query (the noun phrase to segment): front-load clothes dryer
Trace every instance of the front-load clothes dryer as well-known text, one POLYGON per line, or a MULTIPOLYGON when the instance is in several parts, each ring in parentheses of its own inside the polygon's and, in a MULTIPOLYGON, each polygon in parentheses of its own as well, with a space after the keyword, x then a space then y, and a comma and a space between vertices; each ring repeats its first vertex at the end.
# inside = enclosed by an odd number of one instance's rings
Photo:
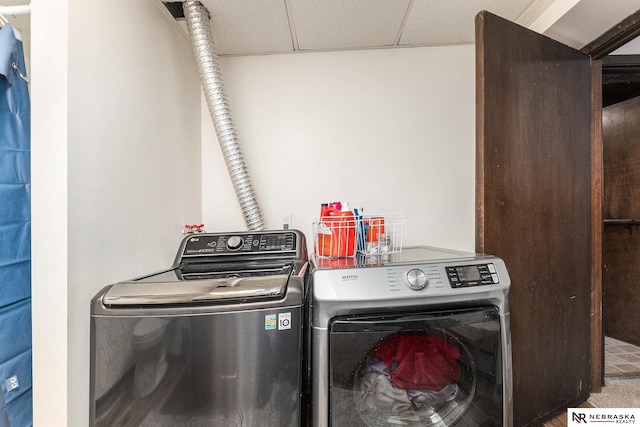
POLYGON ((511 281, 503 261, 496 257, 429 247, 413 247, 396 254, 330 260, 312 257, 309 279, 310 315, 309 329, 312 424, 317 427, 412 426, 446 426, 467 427, 512 425, 512 388, 509 314, 507 296, 511 281))
POLYGON ((91 327, 90 426, 133 426, 163 427, 188 426, 278 426, 299 427, 302 419, 302 348, 304 296, 304 279, 307 269, 307 250, 303 234, 295 230, 194 234, 183 239, 172 267, 164 271, 107 286, 93 298, 91 308, 91 327))

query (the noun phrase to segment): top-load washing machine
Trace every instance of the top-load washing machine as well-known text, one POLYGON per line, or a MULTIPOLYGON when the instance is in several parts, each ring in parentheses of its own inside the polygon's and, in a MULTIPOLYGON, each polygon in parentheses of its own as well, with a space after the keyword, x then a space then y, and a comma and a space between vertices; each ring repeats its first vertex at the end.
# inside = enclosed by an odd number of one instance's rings
POLYGON ((496 257, 429 247, 411 247, 395 254, 337 259, 311 257, 309 301, 311 307, 309 330, 312 421, 313 426, 349 427, 372 426, 512 426, 512 381, 508 294, 510 279, 504 262, 496 257))
POLYGON ((301 422, 302 346, 304 294, 304 277, 307 270, 307 250, 303 234, 294 230, 196 234, 183 238, 173 265, 167 270, 107 286, 94 297, 91 305, 90 426, 230 426, 282 426, 299 427, 301 422))

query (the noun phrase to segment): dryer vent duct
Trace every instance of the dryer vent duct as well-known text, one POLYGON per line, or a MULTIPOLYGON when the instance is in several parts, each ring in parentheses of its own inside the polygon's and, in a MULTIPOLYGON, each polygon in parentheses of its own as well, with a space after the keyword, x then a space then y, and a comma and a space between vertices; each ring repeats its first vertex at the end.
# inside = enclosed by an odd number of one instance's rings
POLYGON ((182 4, 183 11, 187 22, 187 27, 207 104, 231 180, 243 213, 246 224, 250 231, 260 231, 265 227, 263 218, 245 163, 238 139, 236 130, 227 98, 218 57, 215 48, 211 27, 210 17, 207 10, 200 2, 188 1, 182 4))

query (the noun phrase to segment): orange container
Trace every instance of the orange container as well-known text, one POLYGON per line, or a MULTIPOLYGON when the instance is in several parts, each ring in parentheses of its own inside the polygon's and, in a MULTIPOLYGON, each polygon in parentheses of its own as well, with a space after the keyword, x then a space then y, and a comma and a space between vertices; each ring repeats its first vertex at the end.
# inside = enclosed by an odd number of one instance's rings
POLYGON ((322 205, 321 212, 322 215, 318 224, 317 231, 317 249, 318 255, 329 258, 352 257, 355 255, 356 247, 356 227, 355 218, 353 212, 347 210, 343 211, 328 206, 322 205))
POLYGON ((331 246, 333 238, 333 232, 326 223, 322 222, 318 224, 317 231, 317 242, 316 249, 319 256, 326 257, 331 257, 331 246))
POLYGON ((371 217, 366 220, 366 225, 368 225, 367 232, 366 231, 367 239, 366 237, 367 242, 378 242, 380 236, 385 233, 385 228, 384 217, 371 217))

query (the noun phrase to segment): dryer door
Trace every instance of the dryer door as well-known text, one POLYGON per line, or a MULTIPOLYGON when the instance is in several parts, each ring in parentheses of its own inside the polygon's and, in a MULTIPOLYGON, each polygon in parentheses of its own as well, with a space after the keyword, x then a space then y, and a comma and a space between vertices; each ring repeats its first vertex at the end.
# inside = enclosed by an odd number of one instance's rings
POLYGON ((329 397, 331 426, 481 426, 503 426, 503 351, 500 314, 495 307, 476 307, 471 309, 393 314, 375 314, 334 318, 330 324, 329 363, 330 386, 329 397))

